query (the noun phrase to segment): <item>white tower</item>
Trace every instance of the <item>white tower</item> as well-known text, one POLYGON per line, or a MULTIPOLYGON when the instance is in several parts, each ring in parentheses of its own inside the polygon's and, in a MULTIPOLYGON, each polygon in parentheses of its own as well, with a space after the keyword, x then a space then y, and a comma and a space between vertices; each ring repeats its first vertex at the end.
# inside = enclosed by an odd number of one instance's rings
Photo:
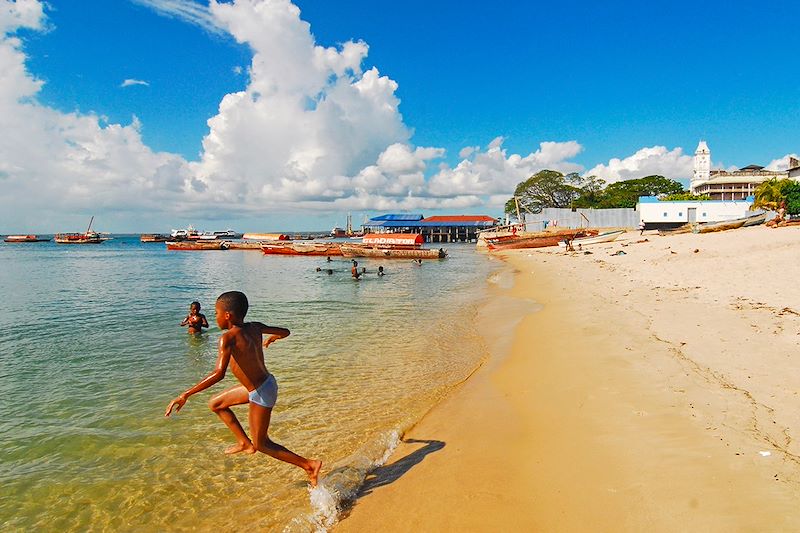
POLYGON ((694 168, 693 175, 690 182, 690 192, 694 193, 697 186, 710 179, 710 151, 705 141, 701 140, 695 152, 694 161, 694 168))

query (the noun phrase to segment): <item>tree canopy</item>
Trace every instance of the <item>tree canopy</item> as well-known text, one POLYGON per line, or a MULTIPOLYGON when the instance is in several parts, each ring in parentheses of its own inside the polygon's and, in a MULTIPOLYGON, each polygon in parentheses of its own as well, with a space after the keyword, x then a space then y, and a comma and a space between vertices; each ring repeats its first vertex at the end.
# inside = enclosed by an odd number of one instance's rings
POLYGON ((786 212, 791 215, 795 215, 800 214, 800 182, 785 178, 781 179, 774 178, 760 184, 754 192, 755 198, 753 208, 759 208, 771 210, 776 210, 783 204, 785 204, 786 212))
MULTIPOLYGON (((581 176, 576 173, 564 174, 551 170, 543 170, 518 184, 514 194, 520 204, 520 208, 538 214, 542 209, 550 207, 561 208, 634 208, 640 196, 656 196, 660 197, 685 193, 682 186, 679 182, 657 175, 617 182, 606 185, 605 181, 595 176, 581 176)), ((505 209, 506 213, 516 213, 516 207, 513 196, 506 204, 505 209)))

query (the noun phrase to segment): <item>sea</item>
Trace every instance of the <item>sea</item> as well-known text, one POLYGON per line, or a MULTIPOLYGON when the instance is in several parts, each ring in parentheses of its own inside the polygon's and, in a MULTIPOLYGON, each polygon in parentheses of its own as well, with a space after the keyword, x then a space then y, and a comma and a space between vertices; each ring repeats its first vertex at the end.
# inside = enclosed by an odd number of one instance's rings
MULTIPOLYGON (((387 460, 402 435, 488 358, 490 349, 479 325, 489 319, 486 305, 502 265, 470 244, 447 244, 448 259, 415 263, 409 260, 359 260, 368 271, 359 282, 350 277, 350 260, 262 255, 259 251, 168 252, 163 243, 140 243, 137 235, 117 235, 100 245, 58 245, 54 243, 0 244, 0 522, 3 531, 326 531, 353 502, 367 474, 387 460), (177 416, 163 416, 169 401, 213 371, 220 332, 214 320, 214 299, 227 290, 242 290, 251 301, 247 319, 290 329, 291 335, 265 349, 266 364, 281 388, 269 430, 270 438, 303 456, 324 461, 319 488, 310 490, 304 471, 261 454, 226 456, 223 449, 235 443, 231 433, 207 407, 209 397, 237 384, 230 371, 223 382, 192 397, 177 416), (201 335, 190 335, 179 325, 196 299, 212 327, 201 335), (381 264, 387 275, 376 276, 381 264)), ((247 405, 233 409, 247 430, 247 405)))

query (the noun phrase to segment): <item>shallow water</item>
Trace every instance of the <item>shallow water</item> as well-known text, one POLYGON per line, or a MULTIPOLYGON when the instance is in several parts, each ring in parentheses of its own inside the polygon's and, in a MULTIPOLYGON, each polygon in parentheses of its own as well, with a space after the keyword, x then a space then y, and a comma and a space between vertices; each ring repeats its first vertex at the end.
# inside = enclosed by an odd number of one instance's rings
MULTIPOLYGON (((0 520, 5 530, 226 531, 241 529, 306 531, 323 528, 335 521, 337 506, 353 495, 366 472, 385 458, 402 432, 486 357, 487 349, 475 326, 489 276, 499 266, 469 245, 449 245, 450 259, 416 265, 409 261, 359 261, 369 273, 358 283, 349 277, 349 261, 339 259, 328 265, 323 258, 268 257, 256 252, 167 252, 162 243, 143 244, 133 237, 118 237, 101 245, 0 244, 0 400, 3 416, 0 420, 0 520), (280 392, 269 436, 299 454, 324 460, 322 488, 309 492, 303 471, 262 455, 223 456, 233 437, 205 404, 210 396, 235 384, 234 377, 191 398, 178 417, 162 417, 168 401, 212 371, 219 331, 214 322, 213 300, 225 290, 243 290, 250 299, 249 319, 290 328, 291 336, 272 345, 265 353, 268 366, 278 379, 280 392), (194 299, 200 301, 212 327, 201 336, 191 336, 178 326, 194 299), (334 268, 334 275, 314 271, 317 266, 334 268), (379 264, 388 270, 384 278, 374 275, 379 264)), ((246 406, 236 410, 246 427, 246 406)))

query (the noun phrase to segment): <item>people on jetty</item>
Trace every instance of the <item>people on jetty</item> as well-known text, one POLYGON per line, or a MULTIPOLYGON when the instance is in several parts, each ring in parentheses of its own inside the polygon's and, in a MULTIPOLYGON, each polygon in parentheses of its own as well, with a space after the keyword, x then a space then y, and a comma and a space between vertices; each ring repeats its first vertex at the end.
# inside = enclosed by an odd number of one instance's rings
POLYGON ((188 333, 192 334, 201 333, 203 328, 208 328, 209 324, 204 314, 200 313, 201 307, 200 303, 194 300, 190 305, 190 312, 180 324, 180 326, 188 326, 188 333))
POLYGON ((276 341, 287 337, 291 332, 286 328, 271 326, 258 322, 244 322, 249 305, 245 295, 237 290, 221 294, 216 302, 216 320, 219 327, 227 331, 220 337, 218 357, 214 371, 170 402, 165 413, 167 417, 180 410, 191 396, 210 387, 223 379, 230 363, 231 370, 241 384, 231 388, 211 398, 209 405, 236 437, 237 444, 225 450, 226 454, 262 452, 272 457, 299 467, 306 471, 312 487, 316 486, 322 463, 317 460, 310 460, 298 455, 270 439, 268 433, 271 413, 277 399, 278 386, 274 376, 269 372, 265 364, 262 346, 262 335, 269 335, 263 342, 264 349, 276 341), (249 404, 250 437, 248 437, 231 408, 231 406, 249 404))

